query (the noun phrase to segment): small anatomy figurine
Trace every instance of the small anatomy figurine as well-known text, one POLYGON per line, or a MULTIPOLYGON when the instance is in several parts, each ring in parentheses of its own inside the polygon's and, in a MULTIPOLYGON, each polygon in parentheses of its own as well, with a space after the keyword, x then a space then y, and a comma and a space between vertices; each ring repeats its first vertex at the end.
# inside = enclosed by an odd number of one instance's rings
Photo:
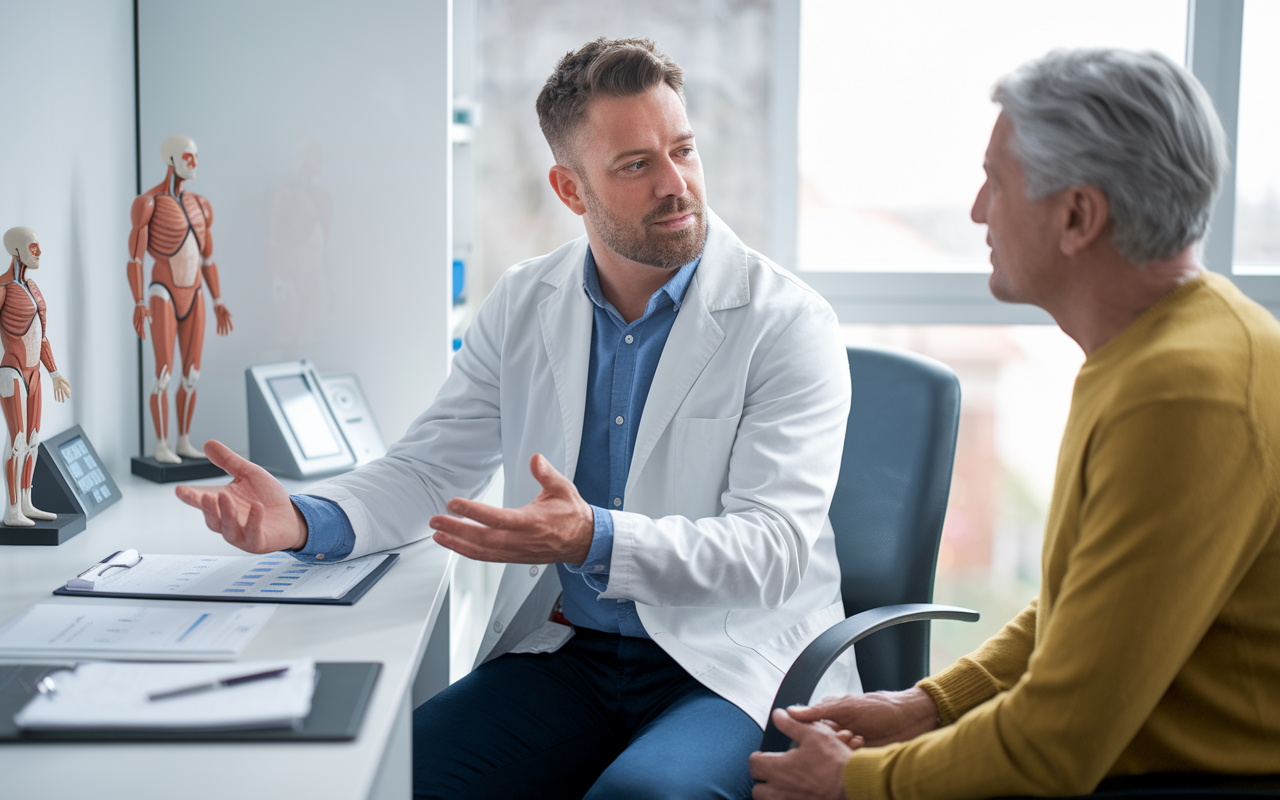
POLYGON ((232 330, 231 315, 221 300, 217 267, 212 258, 213 247, 209 229, 214 217, 208 199, 183 189, 184 182, 196 178, 197 147, 187 136, 175 135, 162 141, 161 156, 168 168, 165 181, 136 198, 131 209, 132 227, 129 242, 128 278, 135 302, 132 324, 139 338, 146 339, 146 322, 150 322, 155 360, 155 373, 149 405, 156 433, 155 460, 165 463, 181 463, 181 457, 204 458, 204 454, 190 443, 190 429, 195 403, 205 326, 205 309, 201 277, 208 286, 213 299, 217 333, 224 336, 232 330), (168 446, 168 387, 173 369, 175 336, 180 352, 183 372, 176 394, 178 433, 175 449, 168 446), (154 259, 150 285, 144 293, 142 257, 148 251, 154 259))
POLYGON ((41 252, 36 233, 28 227, 14 227, 4 234, 3 243, 11 262, 7 271, 0 275, 0 342, 3 346, 3 356, 0 360, 0 406, 3 410, 11 446, 5 463, 6 501, 3 523, 8 526, 33 526, 36 520, 54 520, 58 515, 37 509, 31 503, 31 485, 38 449, 41 414, 41 381, 39 367, 42 362, 50 373, 55 399, 62 403, 70 394, 70 383, 57 371, 49 341, 44 334, 46 323, 46 304, 35 282, 26 278, 27 269, 38 269, 41 252))

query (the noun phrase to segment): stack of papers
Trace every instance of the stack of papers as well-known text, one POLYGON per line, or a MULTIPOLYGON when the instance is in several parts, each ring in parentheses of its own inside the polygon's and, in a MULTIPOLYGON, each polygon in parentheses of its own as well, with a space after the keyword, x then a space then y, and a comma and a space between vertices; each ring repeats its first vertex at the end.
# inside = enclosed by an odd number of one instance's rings
POLYGON ((22 658, 156 660, 233 660, 265 624, 275 610, 275 605, 222 605, 177 608, 103 605, 40 604, 32 607, 0 631, 0 658, 22 658))
POLYGON ((309 715, 316 679, 315 663, 308 658, 270 662, 244 662, 232 664, 143 664, 99 663, 81 664, 73 671, 57 671, 48 676, 54 687, 51 694, 37 694, 14 718, 16 725, 25 730, 229 730, 296 726, 309 715), (151 700, 153 694, 243 675, 273 670, 288 667, 282 676, 163 699, 151 700))

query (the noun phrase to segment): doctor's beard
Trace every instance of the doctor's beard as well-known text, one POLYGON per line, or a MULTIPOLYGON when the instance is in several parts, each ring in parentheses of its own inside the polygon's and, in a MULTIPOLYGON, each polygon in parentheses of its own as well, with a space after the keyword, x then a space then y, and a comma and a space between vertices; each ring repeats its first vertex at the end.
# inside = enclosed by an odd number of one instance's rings
POLYGON ((606 246, 620 255, 633 261, 662 269, 674 270, 692 261, 702 253, 707 237, 707 225, 704 205, 699 199, 687 194, 678 198, 670 198, 643 218, 638 227, 621 219, 600 202, 588 183, 583 181, 584 199, 594 228, 606 246), (656 221, 682 212, 694 214, 695 223, 676 231, 663 231, 652 226, 656 221))

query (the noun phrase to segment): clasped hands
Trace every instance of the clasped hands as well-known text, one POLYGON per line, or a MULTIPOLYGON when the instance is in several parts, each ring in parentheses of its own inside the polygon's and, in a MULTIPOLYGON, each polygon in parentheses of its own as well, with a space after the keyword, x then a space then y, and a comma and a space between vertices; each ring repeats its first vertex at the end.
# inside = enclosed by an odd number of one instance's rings
MULTIPOLYGON (((436 542, 471 559, 507 563, 542 564, 565 563, 580 565, 588 556, 594 531, 594 514, 573 485, 539 453, 530 459, 530 470, 543 489, 531 502, 517 509, 502 509, 457 497, 446 505, 451 515, 434 515, 429 522, 436 542)), ((207 527, 220 534, 233 546, 255 554, 302 548, 307 542, 307 526, 300 512, 293 504, 286 489, 263 468, 244 459, 216 440, 209 440, 203 449, 208 459, 231 475, 232 482, 219 486, 177 486, 178 499, 203 511, 207 527)))
POLYGON ((813 706, 794 706, 773 711, 772 720, 777 728, 799 745, 784 753, 755 752, 749 762, 750 776, 758 782, 753 791, 754 800, 788 800, 804 798, 843 799, 843 768, 853 751, 864 746, 879 746, 908 740, 937 727, 938 711, 932 697, 918 687, 900 692, 875 692, 868 694, 826 698, 813 706))

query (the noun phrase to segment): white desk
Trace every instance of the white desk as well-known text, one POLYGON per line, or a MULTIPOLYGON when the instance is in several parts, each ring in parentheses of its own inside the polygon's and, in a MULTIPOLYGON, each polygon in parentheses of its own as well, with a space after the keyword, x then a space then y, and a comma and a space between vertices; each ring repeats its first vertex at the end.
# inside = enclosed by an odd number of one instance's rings
MULTIPOLYGON (((244 660, 310 656, 319 661, 375 661, 384 664, 356 741, 347 743, 298 743, 0 744, 0 797, 27 800, 84 796, 102 800, 296 798, 312 800, 410 797, 411 708, 447 683, 448 614, 446 596, 456 556, 427 539, 399 549, 401 560, 352 607, 282 605, 242 655, 244 660), (429 666, 420 672, 431 639, 429 666), (440 631, 431 634, 443 607, 440 631)), ((157 485, 130 475, 116 477, 124 497, 89 522, 87 530, 58 547, 0 546, 0 626, 35 603, 97 603, 171 605, 180 601, 58 597, 50 593, 73 575, 118 549, 136 548, 142 552, 189 554, 234 554, 238 552, 204 526, 201 514, 173 497, 173 485, 157 485)), ((306 484, 287 482, 293 492, 306 484)))

